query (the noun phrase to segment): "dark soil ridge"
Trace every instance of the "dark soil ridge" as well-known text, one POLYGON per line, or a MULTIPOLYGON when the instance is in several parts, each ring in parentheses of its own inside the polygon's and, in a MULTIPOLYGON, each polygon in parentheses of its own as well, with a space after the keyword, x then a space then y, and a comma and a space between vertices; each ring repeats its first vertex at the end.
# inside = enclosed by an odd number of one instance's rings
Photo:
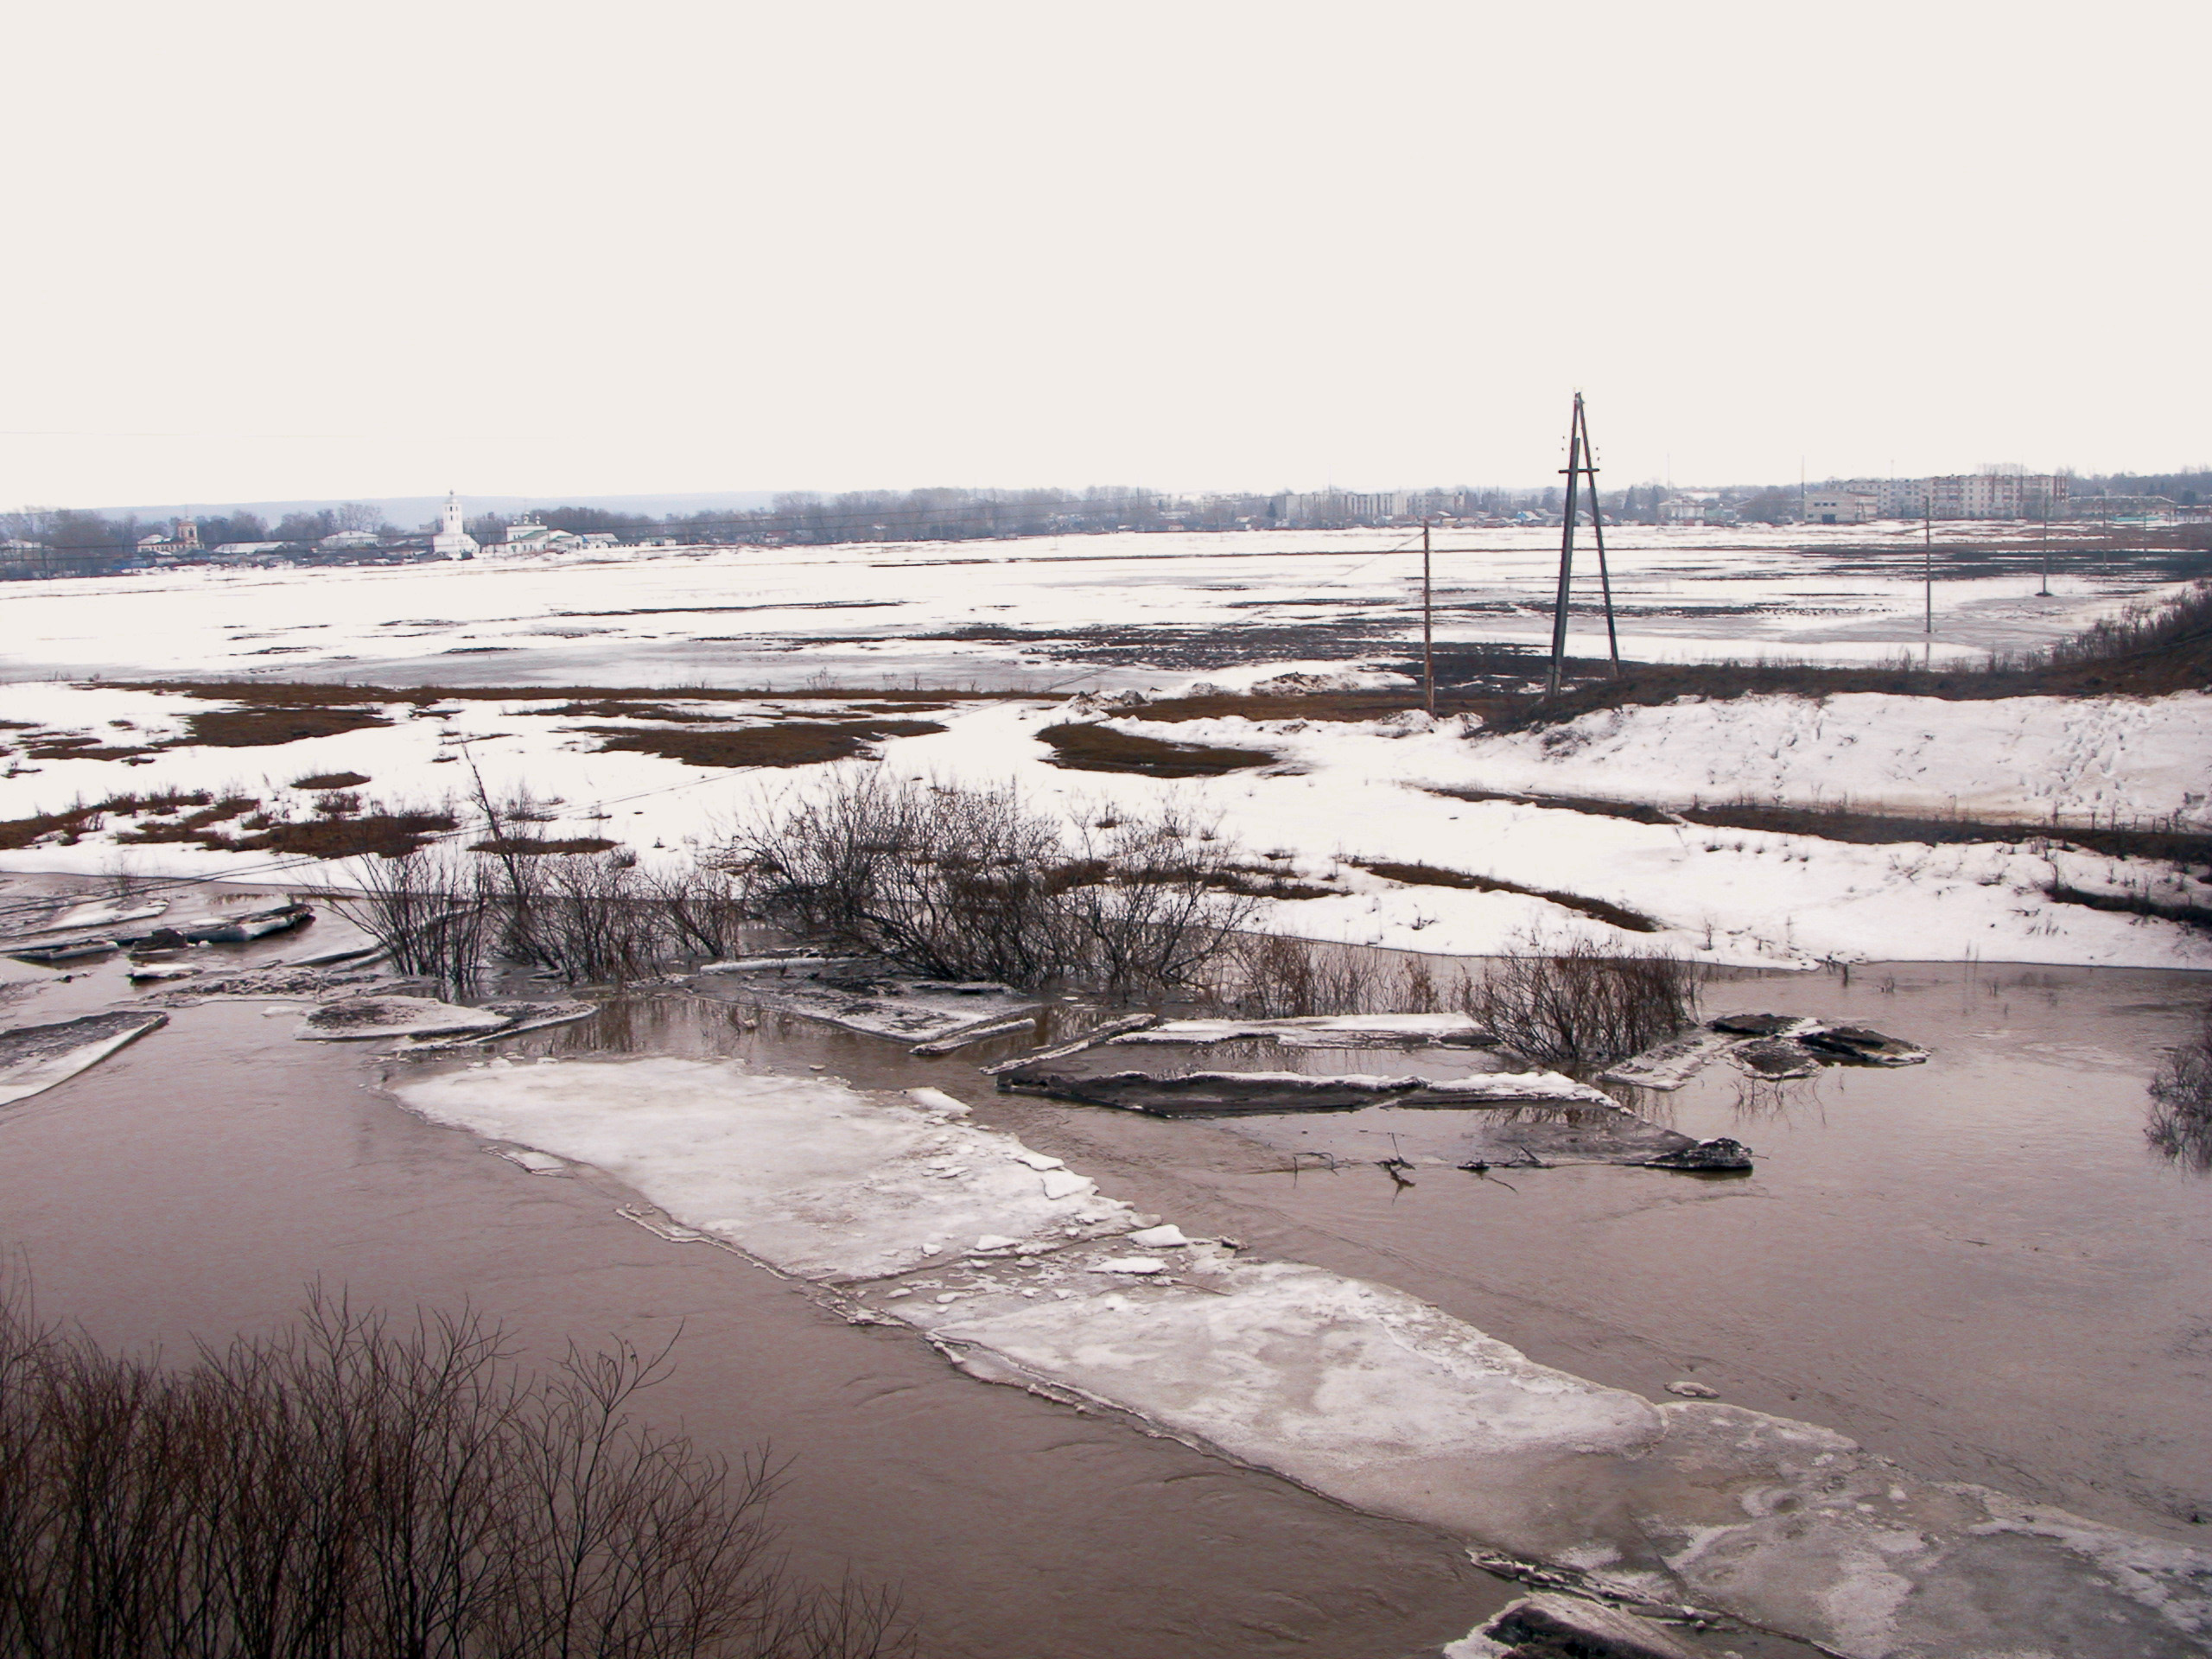
MULTIPOLYGON (((1136 774, 1166 779, 1211 777, 1275 764, 1281 757, 1268 750, 1174 742, 1123 732, 1103 725, 1064 722, 1042 728, 1034 734, 1053 750, 1046 763, 1065 769, 1136 774)), ((1130 717, 1142 717, 1133 709, 1130 717)))
POLYGON ((690 765, 719 767, 790 767, 830 762, 860 755, 872 744, 887 738, 934 734, 948 729, 938 722, 921 720, 874 720, 836 723, 788 721, 728 730, 643 730, 600 726, 583 728, 603 737, 598 752, 640 752, 690 765))
POLYGON ((1700 827, 1764 831, 1870 845, 1914 843, 1959 844, 1978 842, 2061 844, 2112 855, 2212 867, 2212 834, 2174 830, 1980 820, 1959 817, 1885 813, 1840 806, 1744 803, 1689 805, 1673 809, 1624 799, 1433 786, 1427 792, 1470 802, 1510 802, 1655 824, 1685 823, 1700 827))
POLYGON ((1565 891, 1535 887, 1497 878, 1423 864, 1352 859, 1345 861, 1375 875, 1403 884, 1483 892, 1499 892, 1540 899, 1627 931, 1650 934, 1662 931, 1663 925, 1650 916, 1620 905, 1565 891))

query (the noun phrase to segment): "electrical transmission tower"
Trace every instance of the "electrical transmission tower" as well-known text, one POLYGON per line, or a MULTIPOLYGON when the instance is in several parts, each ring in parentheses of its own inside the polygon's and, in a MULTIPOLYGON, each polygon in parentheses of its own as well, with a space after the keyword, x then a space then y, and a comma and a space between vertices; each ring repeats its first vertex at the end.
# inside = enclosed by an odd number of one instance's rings
POLYGON ((1588 505, 1599 563, 1613 678, 1620 676, 1620 661, 1609 572, 1605 552, 1593 448, 1588 435, 1583 396, 1578 391, 1573 398, 1567 467, 1562 542, 1554 611, 1552 648, 1546 696, 1559 695, 1565 655, 1580 486, 1586 478, 1588 505))

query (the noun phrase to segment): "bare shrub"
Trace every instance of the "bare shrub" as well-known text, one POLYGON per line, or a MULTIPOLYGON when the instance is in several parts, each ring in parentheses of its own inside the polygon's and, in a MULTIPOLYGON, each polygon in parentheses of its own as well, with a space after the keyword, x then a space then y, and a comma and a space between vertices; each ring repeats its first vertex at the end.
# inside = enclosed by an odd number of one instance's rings
POLYGON ((673 944, 652 884, 620 849, 606 854, 543 857, 528 861, 531 884, 527 912, 527 944, 532 957, 558 970, 569 982, 609 983, 652 977, 662 971, 673 944))
POLYGON ((693 861, 645 872, 641 883, 658 906, 671 941, 678 950, 710 958, 727 958, 740 952, 746 923, 746 910, 739 878, 710 863, 693 861))
POLYGON ((1584 939, 1560 945, 1533 938, 1526 950, 1490 960, 1478 976, 1465 976, 1459 988, 1459 1004, 1519 1054, 1545 1064, 1586 1070, 1609 1065, 1679 1033, 1695 1019, 1699 982, 1694 964, 1666 952, 1617 955, 1584 939))
POLYGON ((377 939, 400 973, 432 977, 445 995, 462 995, 473 988, 480 978, 492 931, 492 895, 482 861, 442 843, 435 843, 392 857, 360 857, 348 861, 348 879, 359 892, 332 893, 328 900, 334 909, 377 939))
POLYGON ((2148 1088, 2153 1103, 2145 1133, 2152 1146, 2164 1155, 2202 1173, 2212 1173, 2212 1005, 2208 1005, 2190 1040, 2171 1050, 2148 1088))
POLYGON ((1179 987, 1195 983, 1256 908, 1254 898, 1227 885, 1232 853, 1220 835, 1218 819, 1201 823, 1172 803, 1150 817, 1107 818, 1077 830, 1073 859, 1061 865, 1062 901, 1071 911, 1089 946, 1090 970, 1106 988, 1116 991, 1179 987))
POLYGON ((801 1584, 782 1568, 766 1514, 778 1479, 764 1452, 734 1467, 632 1417, 638 1395, 667 1373, 667 1355, 575 1351, 544 1376, 519 1372, 480 1317, 418 1317, 407 1327, 315 1297, 294 1326, 200 1353, 185 1369, 108 1356, 86 1338, 36 1326, 22 1296, 0 1291, 0 1652, 99 1656, 413 1655, 423 1659, 534 1659, 596 1655, 639 1659, 868 1659, 911 1652, 911 1638, 889 1598, 849 1586, 831 1592, 801 1584))
POLYGON ((1027 809, 1012 788, 972 789, 887 779, 879 772, 838 774, 738 834, 725 855, 753 912, 802 935, 884 957, 913 971, 946 978, 992 979, 1033 986, 1087 976, 1122 992, 1188 983, 1249 909, 1249 900, 1219 891, 1234 849, 1208 826, 1194 826, 1173 810, 1079 832, 1071 849, 1057 820, 1027 809))
POLYGON ((1368 947, 1268 935, 1239 934, 1227 940, 1212 963, 1205 1001, 1209 1006, 1251 1018, 1287 1018, 1319 1015, 1438 1012, 1447 992, 1426 961, 1368 947))

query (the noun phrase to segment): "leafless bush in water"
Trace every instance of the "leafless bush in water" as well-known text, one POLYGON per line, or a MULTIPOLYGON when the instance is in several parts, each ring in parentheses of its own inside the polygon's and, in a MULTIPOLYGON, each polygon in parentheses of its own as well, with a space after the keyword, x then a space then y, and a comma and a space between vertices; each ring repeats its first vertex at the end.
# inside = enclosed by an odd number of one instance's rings
POLYGON ((473 988, 480 975, 490 929, 491 894, 480 858, 435 843, 393 858, 371 856, 348 861, 348 877, 358 892, 333 893, 327 902, 390 951, 394 966, 402 973, 432 977, 446 995, 461 995, 473 988))
POLYGON ((2197 1030, 2188 1041, 2172 1050, 2149 1086, 2152 1104, 2145 1134, 2153 1147, 2165 1156, 2201 1173, 2212 1173, 2212 1004, 2202 1014, 2197 1030))
POLYGON ((1227 939, 1211 966, 1205 1001, 1213 1007, 1253 1018, 1438 1011, 1445 992, 1425 962, 1370 948, 1268 935, 1242 934, 1227 939))
POLYGON ((1699 984, 1695 964, 1666 952, 1617 955, 1582 939, 1558 946, 1537 938, 1523 950, 1489 960, 1479 976, 1465 976, 1456 990, 1458 1004, 1516 1052, 1543 1064, 1586 1069, 1611 1064, 1675 1034, 1695 1020, 1699 984))
POLYGON ((741 874, 749 906, 798 933, 885 957, 914 971, 948 978, 997 979, 1029 986, 1084 977, 1121 991, 1182 985, 1191 980, 1249 911, 1249 901, 1218 890, 1234 849, 1172 810, 1078 833, 1071 847, 1055 819, 1027 810, 1012 789, 969 789, 886 779, 879 772, 838 774, 738 834, 728 859, 741 874))
POLYGON ((728 958, 741 950, 747 913, 738 877, 708 862, 690 862, 645 873, 640 879, 652 902, 658 906, 672 942, 680 950, 709 958, 728 958))
POLYGON ((1088 972, 1110 991, 1189 986, 1196 983, 1256 908, 1253 897, 1227 889, 1224 880, 1236 859, 1216 820, 1200 821, 1171 802, 1153 816, 1111 819, 1077 830, 1072 855, 1060 865, 1056 879, 1088 949, 1088 972))
POLYGON ((651 977, 662 970, 673 950, 666 914, 650 881, 632 861, 608 853, 540 857, 531 861, 537 887, 530 904, 528 943, 532 957, 556 969, 571 983, 604 983, 651 977))
POLYGON ((183 1370, 109 1356, 86 1339, 36 1325, 22 1295, 0 1291, 0 1652, 82 1659, 408 1656, 421 1659, 856 1659, 910 1653, 911 1639, 891 1599, 848 1585, 833 1592, 803 1585, 783 1570, 766 1512, 778 1482, 763 1453, 734 1468, 631 1417, 636 1396, 664 1373, 666 1356, 572 1351, 549 1376, 523 1375, 504 1356, 499 1334, 475 1317, 422 1318, 407 1327, 317 1298, 289 1330, 202 1351, 183 1370))
POLYGON ((1607 1065, 1676 1033, 1696 1018, 1697 978, 1694 965, 1667 954, 1614 955, 1586 942, 1558 946, 1531 939, 1522 950, 1440 977, 1424 959, 1363 947, 1262 935, 1229 940, 1211 968, 1207 1001, 1214 1007, 1254 1018, 1463 1010, 1497 1035, 1505 1046, 1536 1062, 1586 1069, 1607 1065))

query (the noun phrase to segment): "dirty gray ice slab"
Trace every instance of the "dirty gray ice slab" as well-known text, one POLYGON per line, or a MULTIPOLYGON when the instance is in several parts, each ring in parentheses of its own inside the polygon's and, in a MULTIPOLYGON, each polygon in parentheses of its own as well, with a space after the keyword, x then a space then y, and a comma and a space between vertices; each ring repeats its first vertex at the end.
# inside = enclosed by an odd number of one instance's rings
POLYGON ((702 993, 750 1001, 767 1009, 807 1017, 858 1032, 913 1043, 942 1039, 969 1029, 1034 1011, 1039 1000, 994 982, 968 983, 862 975, 850 976, 791 973, 777 964, 753 971, 719 970, 714 980, 694 986, 702 993))
POLYGON ((1602 1080, 1665 1091, 1680 1089, 1714 1060, 1726 1058, 1755 1077, 1778 1080, 1810 1076, 1825 1066, 1840 1065, 1895 1066, 1924 1063, 1929 1057, 1926 1048, 1863 1026, 1830 1022, 1809 1016, 1755 1013, 1723 1015, 1616 1064, 1602 1074, 1602 1080))
POLYGON ((513 1022, 509 1015, 487 1009, 470 1008, 423 996, 387 995, 346 997, 326 1002, 309 1011, 292 1033, 297 1039, 313 1041, 358 1041, 403 1037, 432 1037, 486 1033, 500 1031, 513 1022))
POLYGON ((1337 1049, 1374 1047, 1417 1047, 1435 1045, 1491 1046, 1498 1039, 1467 1014, 1439 1013, 1432 1014, 1316 1016, 1262 1020, 1217 1019, 1168 1020, 1111 1039, 1116 1046, 1164 1044, 1204 1046, 1243 1039, 1269 1041, 1290 1047, 1337 1049))
POLYGON ((1701 1659, 1700 1656, 1656 1624, 1611 1605, 1582 1598, 1546 1592, 1521 1599, 1503 1609, 1467 1637, 1446 1645, 1441 1659, 1514 1659, 1514 1656, 1573 1656, 1573 1659, 1701 1659))
POLYGON ((1751 1167, 1750 1154, 1732 1141, 1702 1142, 1610 1104, 1491 1106, 1459 1110, 1381 1104, 1344 1113, 1242 1114, 1222 1126, 1242 1136, 1294 1155, 1313 1155, 1330 1163, 1402 1160, 1416 1166, 1429 1164, 1451 1180, 1465 1179, 1451 1172, 1473 1164, 1531 1168, 1587 1163, 1734 1171, 1751 1167))
POLYGON ((168 1023, 168 1015, 143 1008, 101 1013, 60 1022, 0 1031, 0 1104, 7 1104, 37 1094, 86 1071, 130 1041, 168 1023))
POLYGON ((598 1004, 578 999, 537 1001, 524 999, 493 999, 480 1005, 480 1012, 499 1016, 505 1022, 493 1029, 469 1032, 452 1038, 429 1035, 406 1038, 402 1047, 407 1052, 466 1051, 505 1038, 575 1023, 589 1018, 598 1012, 598 1004))
MULTIPOLYGON (((339 993, 359 995, 359 988, 381 981, 388 986, 395 983, 389 977, 372 971, 295 966, 252 970, 212 978, 194 977, 191 985, 157 996, 162 1006, 180 1007, 219 998, 249 1000, 289 1000, 327 997, 339 993)), ((205 970, 201 964, 169 964, 164 966, 188 965, 194 976, 205 970)))
POLYGON ((1009 1136, 973 1128, 949 1097, 871 1096, 829 1081, 760 1075, 733 1065, 657 1058, 619 1062, 492 1063, 399 1084, 400 1097, 424 1116, 622 1177, 672 1219, 639 1217, 672 1241, 707 1234, 792 1274, 841 1287, 854 1317, 910 1324, 977 1376, 1103 1404, 1370 1511, 1414 1520, 1643 1600, 1699 1605, 1821 1644, 1848 1659, 2158 1659, 2202 1653, 2212 1623, 2212 1554, 2137 1536, 1968 1484, 1927 1483, 1827 1429, 1716 1402, 1654 1402, 1553 1369, 1406 1293, 1294 1262, 1245 1262, 1222 1241, 1190 1241, 1090 1192, 1089 1180, 1009 1136))

